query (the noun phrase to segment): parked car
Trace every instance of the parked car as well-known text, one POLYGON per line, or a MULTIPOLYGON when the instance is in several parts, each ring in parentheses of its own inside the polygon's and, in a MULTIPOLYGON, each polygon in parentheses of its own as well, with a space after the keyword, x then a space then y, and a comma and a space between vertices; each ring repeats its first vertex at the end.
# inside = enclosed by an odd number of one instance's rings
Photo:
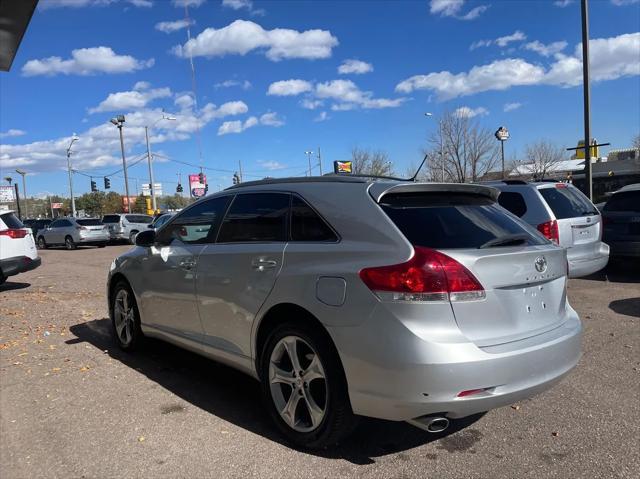
POLYGON ((0 211, 0 284, 4 283, 8 277, 37 268, 41 263, 35 244, 31 230, 23 224, 12 210, 0 211))
POLYGON ((153 217, 148 215, 136 214, 112 214, 103 216, 102 221, 107 226, 112 241, 125 240, 129 241, 132 244, 134 244, 135 236, 141 231, 148 230, 148 225, 152 223, 153 217))
POLYGON ((501 206, 533 226, 549 240, 567 249, 570 277, 582 277, 597 272, 606 266, 609 256, 609 246, 602 242, 602 224, 600 212, 582 192, 570 184, 558 182, 527 182, 516 179, 486 183, 500 190, 498 201, 501 206))
POLYGON ((36 219, 25 219, 23 222, 24 226, 29 227, 32 231, 33 237, 37 239, 37 232, 47 227, 53 220, 49 218, 38 218, 36 219))
POLYGON ((96 246, 101 248, 105 246, 110 239, 110 235, 106 228, 98 218, 85 218, 63 217, 55 220, 46 228, 38 233, 37 243, 39 248, 44 249, 51 246, 63 245, 69 250, 75 249, 79 246, 96 246))
POLYGON ((137 235, 135 248, 113 260, 108 278, 108 306, 115 340, 123 350, 135 351, 145 336, 160 338, 238 369, 260 380, 262 394, 273 422, 292 444, 313 448, 333 444, 350 431, 357 415, 407 422, 433 433, 447 428, 449 420, 482 412, 527 398, 550 387, 574 367, 580 356, 581 321, 567 301, 567 251, 544 238, 537 231, 497 205, 498 189, 477 185, 424 184, 329 176, 317 178, 266 180, 244 183, 200 200, 174 216, 158 233, 150 229, 137 235))
POLYGON ((152 222, 148 226, 149 229, 153 229, 157 231, 158 229, 166 223, 173 217, 175 213, 164 213, 155 217, 152 222))
POLYGON ((619 256, 640 257, 640 184, 632 184, 624 187, 612 194, 606 203, 602 211, 604 229, 603 238, 610 247, 612 256, 619 256))

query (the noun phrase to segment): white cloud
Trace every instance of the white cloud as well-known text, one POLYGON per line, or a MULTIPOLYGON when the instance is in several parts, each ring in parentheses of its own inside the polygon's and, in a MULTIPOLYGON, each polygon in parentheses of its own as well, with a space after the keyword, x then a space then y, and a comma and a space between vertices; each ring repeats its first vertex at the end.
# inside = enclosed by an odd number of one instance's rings
POLYGON ((260 118, 260 123, 267 126, 280 127, 286 123, 276 115, 278 114, 274 112, 264 113, 260 118))
POLYGON ((522 105, 521 103, 517 102, 511 102, 513 103, 508 103, 504 104, 503 110, 504 112, 508 112, 513 111, 519 109, 522 105))
POLYGON ((465 0, 430 0, 429 6, 431 14, 438 15, 445 17, 451 17, 463 20, 472 20, 479 17, 482 13, 488 9, 489 5, 481 5, 472 9, 465 14, 461 14, 461 10, 464 8, 465 0))
MULTIPOLYGON (((64 8, 77 8, 97 6, 107 6, 113 4, 118 3, 118 0, 40 0, 39 4, 39 8, 43 9, 64 8)), ((134 6, 148 8, 153 6, 153 2, 150 0, 124 0, 124 2, 134 6)))
POLYGON ((301 106, 306 109, 313 110, 318 108, 324 105, 324 102, 321 100, 316 100, 309 98, 305 98, 300 101, 300 106, 301 106))
POLYGON ((332 48, 338 44, 338 40, 329 31, 316 29, 302 32, 290 29, 277 28, 272 30, 266 30, 254 22, 242 20, 237 20, 220 29, 208 28, 182 45, 175 46, 172 52, 181 57, 195 56, 216 57, 235 54, 244 55, 255 50, 265 51, 266 57, 272 61, 295 58, 314 59, 323 59, 331 56, 332 48))
POLYGON ((500 37, 494 40, 480 40, 475 42, 470 45, 470 50, 474 50, 480 47, 486 47, 490 46, 494 44, 500 47, 504 47, 513 42, 526 40, 526 36, 521 30, 516 30, 513 34, 505 36, 500 37))
POLYGON ((188 7, 192 7, 196 8, 202 5, 207 0, 172 0, 172 4, 176 7, 183 8, 186 6, 188 7))
POLYGON ((4 132, 0 132, 0 138, 11 137, 16 137, 26 135, 26 131, 18 129, 10 129, 4 132))
POLYGON ((330 118, 326 111, 323 111, 319 113, 314 119, 315 122, 320 122, 328 120, 330 118))
MULTIPOLYGON (((422 89, 434 92, 441 101, 486 91, 505 90, 515 86, 542 84, 565 86, 581 85, 582 78, 581 45, 577 45, 572 56, 556 53, 554 62, 547 68, 529 63, 522 59, 513 58, 498 60, 486 65, 475 66, 468 71, 455 74, 448 71, 435 72, 424 75, 416 75, 401 82, 396 86, 396 92, 407 93, 422 89)), ((591 70, 591 77, 593 81, 611 80, 625 76, 640 75, 640 63, 637 58, 640 47, 640 32, 609 38, 590 40, 591 70)))
POLYGON ((277 113, 273 112, 262 114, 259 119, 255 116, 251 116, 243 122, 239 120, 223 122, 218 131, 218 136, 222 136, 228 134, 237 134, 255 126, 261 125, 273 127, 278 127, 284 125, 284 121, 278 117, 277 113))
POLYGON ((262 9, 254 9, 252 0, 222 0, 222 6, 236 10, 246 9, 247 11, 253 15, 264 15, 265 11, 262 9))
POLYGON ((640 0, 611 0, 611 3, 616 6, 624 6, 640 3, 640 0))
POLYGON ((268 88, 267 95, 284 96, 293 96, 313 90, 313 85, 308 81, 297 79, 290 79, 275 82, 270 84, 268 88))
POLYGON ((221 88, 240 87, 244 90, 249 90, 252 86, 251 82, 247 80, 242 81, 236 80, 225 80, 225 81, 214 84, 214 88, 217 89, 221 88))
POLYGON ((264 161, 258 160, 258 164, 265 169, 270 171, 279 170, 286 168, 286 165, 281 163, 277 161, 269 160, 271 161, 264 161))
POLYGON ((338 74, 362 74, 372 72, 373 68, 372 64, 362 61, 354 59, 346 59, 338 68, 338 74))
POLYGON ((478 107, 474 109, 466 106, 457 108, 454 112, 454 115, 463 118, 472 118, 476 116, 485 116, 489 114, 489 112, 486 108, 482 107, 478 107))
POLYGON ((555 0, 553 3, 553 5, 560 8, 564 8, 570 5, 575 1, 573 0, 555 0))
POLYGON ((536 40, 523 45, 523 48, 533 51, 543 56, 548 57, 556 54, 560 52, 566 48, 568 44, 566 41, 556 41, 546 45, 536 40))
POLYGON ((22 68, 22 75, 27 76, 35 76, 40 75, 53 76, 59 74, 91 75, 99 73, 127 73, 151 67, 154 63, 154 59, 140 60, 128 55, 118 55, 110 47, 99 47, 76 49, 71 52, 71 58, 64 60, 60 57, 54 56, 42 59, 29 60, 22 68))
POLYGON ((194 22, 184 19, 173 21, 166 21, 160 22, 155 24, 155 29, 165 33, 171 33, 185 28, 194 22))
POLYGON ((88 109, 89 114, 100 112, 113 111, 123 111, 129 109, 139 109, 144 107, 154 99, 170 97, 172 94, 170 88, 163 88, 149 89, 149 84, 146 82, 137 82, 134 86, 134 90, 112 93, 96 107, 88 109))

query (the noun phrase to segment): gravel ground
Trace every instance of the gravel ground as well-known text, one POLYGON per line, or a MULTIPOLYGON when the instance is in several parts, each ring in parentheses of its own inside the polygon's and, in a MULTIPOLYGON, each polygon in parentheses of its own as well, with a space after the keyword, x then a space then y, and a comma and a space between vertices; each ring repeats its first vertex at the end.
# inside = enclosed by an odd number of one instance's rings
POLYGON ((105 298, 106 275, 111 259, 127 249, 124 245, 102 249, 42 250, 43 265, 34 271, 13 277, 0 290, 0 464, 3 479, 29 477, 364 477, 379 478, 434 477, 438 478, 503 477, 638 477, 640 465, 640 264, 620 263, 591 278, 570 281, 569 298, 585 323, 584 355, 578 367, 559 385, 538 397, 455 424, 446 434, 430 435, 406 424, 364 419, 352 437, 340 448, 319 452, 298 451, 286 446, 271 426, 259 399, 258 383, 240 373, 155 340, 137 355, 120 352, 111 341, 105 298))

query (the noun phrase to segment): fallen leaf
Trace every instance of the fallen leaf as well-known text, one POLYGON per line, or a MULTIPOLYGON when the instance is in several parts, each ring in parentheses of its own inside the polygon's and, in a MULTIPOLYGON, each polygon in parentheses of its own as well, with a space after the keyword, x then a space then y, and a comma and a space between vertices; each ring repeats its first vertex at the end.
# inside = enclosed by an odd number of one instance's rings
POLYGON ((61 370, 61 368, 57 367, 53 368, 52 369, 53 372, 57 372, 61 370))
POLYGON ((91 368, 87 366, 84 366, 80 368, 80 371, 84 372, 89 370, 91 368))
POLYGON ((558 437, 559 435, 559 433, 557 432, 553 432, 550 434, 554 437, 558 437))
POLYGON ((512 405, 511 408, 515 410, 519 410, 520 408, 520 406, 518 405, 512 405))
POLYGON ((143 436, 139 436, 138 438, 138 442, 143 442, 145 441, 145 437, 143 436))

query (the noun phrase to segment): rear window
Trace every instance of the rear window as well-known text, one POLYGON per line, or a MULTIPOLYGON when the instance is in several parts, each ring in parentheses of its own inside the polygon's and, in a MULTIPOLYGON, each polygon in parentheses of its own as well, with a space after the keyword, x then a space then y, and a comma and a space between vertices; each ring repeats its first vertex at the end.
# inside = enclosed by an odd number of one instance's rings
POLYGON ((522 217, 526 213, 527 209, 526 204, 523 197, 520 193, 514 192, 501 192, 498 198, 498 202, 501 206, 517 216, 522 217))
POLYGON ((640 212, 640 190, 635 191, 631 191, 615 193, 607 202, 604 207, 604 211, 619 212, 627 211, 630 212, 640 212))
POLYGON ((599 213, 594 206, 579 190, 570 187, 564 184, 553 187, 539 188, 538 190, 555 215, 556 219, 563 219, 576 217, 594 215, 599 213))
POLYGON ((105 215, 102 220, 103 223, 119 223, 120 221, 120 215, 105 215))
POLYGON ((101 220, 99 219, 80 219, 76 220, 79 225, 84 226, 98 226, 103 224, 101 220))
POLYGON ((526 245, 540 245, 548 243, 533 228, 516 218, 507 214, 494 202, 489 198, 476 195, 444 193, 407 193, 403 194, 390 194, 383 197, 379 205, 405 236, 413 245, 439 249, 453 249, 478 248, 494 240, 512 235, 522 236, 526 245))
POLYGON ((135 223, 150 224, 153 220, 154 219, 150 216, 142 215, 126 215, 125 217, 127 221, 131 223, 135 223))
POLYGON ((20 220, 15 214, 11 212, 12 213, 7 213, 0 215, 0 217, 5 224, 8 229, 17 229, 25 227, 20 220))

